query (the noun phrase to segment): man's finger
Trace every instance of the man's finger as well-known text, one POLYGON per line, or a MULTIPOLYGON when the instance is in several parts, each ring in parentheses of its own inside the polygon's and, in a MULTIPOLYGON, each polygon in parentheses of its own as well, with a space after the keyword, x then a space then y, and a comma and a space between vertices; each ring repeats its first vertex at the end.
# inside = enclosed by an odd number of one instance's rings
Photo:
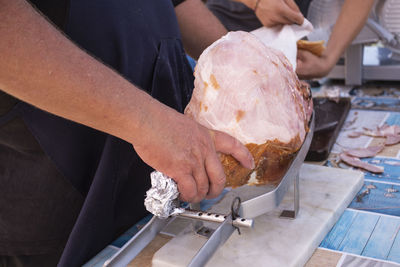
POLYGON ((287 5, 293 10, 299 12, 301 12, 298 6, 294 0, 284 0, 287 5))
POLYGON ((280 15, 282 16, 277 16, 274 21, 275 25, 290 25, 294 24, 294 22, 286 17, 287 16, 280 15))
POLYGON ((187 202, 193 202, 197 195, 197 188, 195 180, 191 175, 186 175, 188 176, 184 176, 179 179, 175 180, 177 182, 178 190, 180 194, 180 199, 187 202))
POLYGON ((281 10, 281 15, 290 21, 289 25, 294 23, 299 25, 303 24, 304 20, 304 16, 300 13, 302 12, 296 11, 294 10, 287 5, 285 5, 281 10))
POLYGON ((205 163, 201 162, 202 163, 197 164, 196 168, 193 170, 193 174, 196 184, 197 191, 197 195, 193 198, 192 203, 197 203, 204 199, 209 191, 209 178, 205 169, 205 163))
POLYGON ((218 196, 221 192, 225 186, 225 182, 226 180, 223 168, 218 157, 216 153, 209 153, 209 154, 205 161, 205 165, 206 169, 209 179, 210 183, 209 187, 209 191, 207 195, 207 198, 214 198, 218 196))
POLYGON ((210 131, 214 141, 216 151, 231 155, 237 160, 245 167, 249 169, 254 169, 254 160, 251 154, 246 147, 235 138, 225 133, 218 131, 210 131))
POLYGON ((274 19, 272 18, 268 18, 268 20, 263 20, 262 23, 265 27, 272 27, 284 24, 284 25, 288 24, 280 21, 279 22, 279 18, 274 19))

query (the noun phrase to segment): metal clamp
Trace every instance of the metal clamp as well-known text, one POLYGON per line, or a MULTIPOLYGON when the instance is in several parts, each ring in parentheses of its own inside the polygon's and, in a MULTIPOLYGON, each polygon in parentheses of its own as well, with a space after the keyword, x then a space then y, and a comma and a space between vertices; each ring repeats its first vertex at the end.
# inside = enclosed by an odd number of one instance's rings
POLYGON ((204 245, 200 249, 190 262, 188 266, 191 267, 199 267, 204 266, 220 246, 222 246, 226 241, 238 227, 238 226, 251 227, 253 226, 253 220, 244 219, 237 216, 240 209, 240 205, 241 201, 239 196, 232 201, 231 208, 231 214, 223 216, 224 220, 218 228, 214 230, 204 245))
MULTIPOLYGON (((199 211, 193 210, 185 210, 184 212, 177 215, 175 216, 179 217, 188 218, 196 220, 214 222, 218 223, 222 223, 227 219, 228 215, 213 213, 199 211)), ((236 216, 232 216, 232 223, 235 227, 239 227, 252 228, 253 226, 253 220, 251 219, 246 219, 236 216)))

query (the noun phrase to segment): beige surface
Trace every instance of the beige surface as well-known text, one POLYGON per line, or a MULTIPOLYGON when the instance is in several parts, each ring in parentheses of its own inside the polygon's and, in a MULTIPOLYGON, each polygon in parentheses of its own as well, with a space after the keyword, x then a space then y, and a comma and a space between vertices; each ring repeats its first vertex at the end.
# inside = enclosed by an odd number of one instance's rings
POLYGON ((159 249, 169 241, 172 238, 167 236, 159 234, 152 241, 135 259, 128 264, 128 267, 135 267, 139 266, 144 267, 151 266, 151 264, 152 258, 156 251, 159 249))
MULTIPOLYGON (((400 150, 400 144, 396 144, 398 145, 386 146, 385 146, 383 150, 378 154, 378 156, 395 157, 396 157, 400 150)), ((384 143, 385 139, 383 138, 373 138, 373 139, 370 144, 370 146, 373 146, 378 145, 384 143)))
POLYGON ((306 264, 305 267, 335 267, 340 259, 342 255, 340 252, 336 252, 320 249, 316 249, 312 256, 306 264))

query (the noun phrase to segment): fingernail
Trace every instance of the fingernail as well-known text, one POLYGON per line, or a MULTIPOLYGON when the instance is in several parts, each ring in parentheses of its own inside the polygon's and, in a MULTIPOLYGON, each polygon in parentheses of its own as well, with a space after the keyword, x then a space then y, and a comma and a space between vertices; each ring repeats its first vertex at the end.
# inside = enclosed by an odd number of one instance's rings
POLYGON ((251 169, 254 169, 255 168, 255 164, 253 156, 250 154, 249 157, 250 157, 251 165, 251 169))

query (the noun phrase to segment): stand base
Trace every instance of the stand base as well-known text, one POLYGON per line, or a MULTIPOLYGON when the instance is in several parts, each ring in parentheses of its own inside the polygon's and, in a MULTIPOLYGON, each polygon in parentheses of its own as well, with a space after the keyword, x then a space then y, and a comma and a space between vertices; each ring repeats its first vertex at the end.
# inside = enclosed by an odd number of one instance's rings
MULTIPOLYGON (((293 205, 293 189, 289 190, 278 209, 272 212, 260 216, 255 219, 254 229, 242 229, 242 234, 233 233, 229 240, 215 253, 206 266, 225 266, 234 262, 236 266, 303 266, 362 186, 363 182, 363 173, 354 171, 319 166, 315 165, 303 164, 300 173, 300 198, 301 208, 295 220, 283 220, 279 218, 280 210, 287 209, 293 205)), ((154 267, 167 266, 186 266, 206 241, 206 239, 192 231, 191 226, 184 229, 177 236, 172 239, 154 255, 152 263, 154 267)))

